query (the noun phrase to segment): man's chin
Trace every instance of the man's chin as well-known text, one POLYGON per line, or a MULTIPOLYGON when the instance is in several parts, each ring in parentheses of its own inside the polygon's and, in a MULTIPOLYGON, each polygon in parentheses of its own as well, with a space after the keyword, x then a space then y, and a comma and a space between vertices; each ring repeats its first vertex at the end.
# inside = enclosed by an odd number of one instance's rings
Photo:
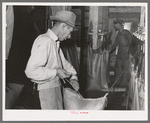
POLYGON ((64 40, 59 40, 62 41, 66 41, 68 39, 62 39, 64 40))
POLYGON ((63 41, 65 40, 59 39, 59 41, 63 41))

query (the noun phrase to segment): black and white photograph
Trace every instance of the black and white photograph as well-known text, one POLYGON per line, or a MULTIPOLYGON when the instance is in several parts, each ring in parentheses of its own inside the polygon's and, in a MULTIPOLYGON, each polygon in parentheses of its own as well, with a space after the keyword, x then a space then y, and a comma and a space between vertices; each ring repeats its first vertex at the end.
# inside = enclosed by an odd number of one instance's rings
POLYGON ((2 47, 3 53, 2 72, 3 76, 2 85, 3 92, 2 103, 3 116, 2 117, 4 121, 49 121, 53 120, 60 121, 66 120, 70 121, 83 120, 97 121, 124 120, 128 121, 133 120, 139 120, 143 121, 148 119, 148 66, 147 60, 148 54, 148 21, 147 19, 148 3, 144 2, 138 3, 127 2, 129 3, 114 2, 102 3, 104 2, 86 3, 69 3, 35 2, 2 2, 2 47))

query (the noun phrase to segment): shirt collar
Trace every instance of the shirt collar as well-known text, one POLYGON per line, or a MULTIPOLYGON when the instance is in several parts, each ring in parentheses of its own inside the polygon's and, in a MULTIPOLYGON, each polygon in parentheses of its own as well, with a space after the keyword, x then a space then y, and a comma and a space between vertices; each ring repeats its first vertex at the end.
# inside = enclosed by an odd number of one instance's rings
POLYGON ((57 35, 53 34, 55 33, 53 32, 49 29, 48 30, 48 34, 49 34, 51 39, 54 41, 58 41, 58 39, 57 35))

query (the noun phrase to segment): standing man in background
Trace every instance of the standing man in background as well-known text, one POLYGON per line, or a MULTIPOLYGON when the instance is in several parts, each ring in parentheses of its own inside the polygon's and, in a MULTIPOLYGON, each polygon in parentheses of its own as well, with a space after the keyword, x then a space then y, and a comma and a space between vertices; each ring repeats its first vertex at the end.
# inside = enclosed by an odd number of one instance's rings
POLYGON ((129 59, 129 48, 131 44, 132 40, 132 36, 130 32, 127 30, 123 29, 123 21, 120 19, 116 19, 114 22, 116 32, 117 30, 118 32, 118 33, 116 37, 115 42, 111 48, 110 50, 110 54, 117 46, 119 46, 115 67, 115 82, 118 79, 117 84, 116 82, 116 86, 123 87, 125 87, 127 91, 129 78, 130 77, 128 69, 129 59), (119 79, 118 78, 122 72, 125 68, 126 70, 119 79))
POLYGON ((37 83, 37 88, 39 92, 39 97, 42 110, 43 109, 53 109, 51 110, 63 109, 63 104, 61 90, 61 86, 60 79, 70 78, 70 82, 73 87, 77 92, 79 89, 78 79, 76 75, 77 74, 75 70, 71 64, 65 59, 61 49, 59 47, 59 42, 71 37, 70 36, 71 33, 75 28, 76 15, 72 12, 68 11, 58 11, 55 16, 50 16, 50 19, 53 20, 57 21, 51 30, 49 28, 48 30, 45 34, 39 35, 35 40, 31 51, 31 55, 28 61, 25 72, 26 76, 31 79, 32 82, 37 83))

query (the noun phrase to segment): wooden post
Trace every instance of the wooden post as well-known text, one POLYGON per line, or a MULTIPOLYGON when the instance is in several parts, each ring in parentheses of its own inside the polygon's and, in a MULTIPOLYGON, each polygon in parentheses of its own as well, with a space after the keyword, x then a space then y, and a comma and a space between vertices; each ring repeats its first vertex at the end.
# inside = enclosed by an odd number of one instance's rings
POLYGON ((145 27, 145 7, 143 6, 141 6, 141 10, 140 23, 140 27, 145 27))
POLYGON ((84 60, 83 55, 84 57, 83 53, 84 55, 84 43, 85 45, 84 36, 84 32, 85 34, 84 29, 85 31, 84 26, 85 12, 85 7, 83 6, 79 9, 81 9, 81 36, 82 34, 80 41, 80 67, 79 71, 80 70, 79 72, 80 76, 79 74, 79 80, 81 88, 81 90, 84 89, 85 84, 86 80, 83 80, 86 78, 83 77, 85 73, 86 72, 82 70, 85 69, 84 66, 84 60))
POLYGON ((88 34, 91 35, 92 35, 93 39, 92 43, 92 47, 93 49, 97 49, 100 45, 100 43, 98 39, 98 33, 99 33, 104 30, 108 30, 108 7, 106 6, 90 6, 89 13, 89 27, 90 25, 89 29, 90 27, 88 34))
POLYGON ((51 7, 49 6, 47 7, 46 8, 46 18, 45 22, 46 20, 45 27, 45 31, 46 33, 47 29, 52 27, 52 21, 50 19, 50 15, 52 15, 51 7))
POLYGON ((97 43, 98 37, 97 33, 98 35, 98 7, 96 6, 90 6, 89 15, 89 20, 90 30, 89 30, 92 35, 93 39, 93 41, 92 48, 95 49, 97 48, 97 43))
POLYGON ((103 6, 102 9, 101 13, 102 11, 102 20, 103 26, 103 30, 107 30, 108 32, 108 22, 109 24, 108 17, 108 6, 103 6))

